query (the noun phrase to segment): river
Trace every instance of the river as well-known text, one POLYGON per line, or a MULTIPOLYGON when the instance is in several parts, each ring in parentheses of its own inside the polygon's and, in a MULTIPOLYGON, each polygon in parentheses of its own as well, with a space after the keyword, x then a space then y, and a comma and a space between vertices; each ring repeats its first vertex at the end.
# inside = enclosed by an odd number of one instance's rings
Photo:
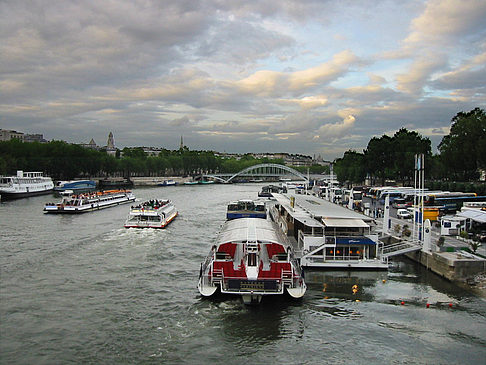
POLYGON ((42 212, 44 203, 55 200, 53 196, 43 196, 0 203, 0 364, 11 364, 328 364, 486 364, 486 300, 441 278, 406 259, 396 260, 388 272, 306 271, 307 293, 301 301, 291 302, 282 299, 264 300, 259 306, 247 307, 238 299, 213 301, 201 298, 196 287, 200 263, 206 256, 225 217, 226 204, 231 200, 256 197, 261 185, 255 184, 134 188, 138 199, 165 198, 172 199, 181 214, 164 230, 124 230, 123 224, 130 206, 124 205, 77 216, 47 215, 42 212), (355 295, 352 288, 356 284, 359 289, 355 295))

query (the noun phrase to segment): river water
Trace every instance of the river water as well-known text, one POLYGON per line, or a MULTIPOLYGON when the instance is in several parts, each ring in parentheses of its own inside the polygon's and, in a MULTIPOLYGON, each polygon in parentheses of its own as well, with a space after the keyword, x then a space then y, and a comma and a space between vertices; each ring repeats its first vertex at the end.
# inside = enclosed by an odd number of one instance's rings
POLYGON ((486 301, 473 293, 448 282, 406 259, 396 261, 388 272, 306 271, 307 293, 301 301, 291 302, 278 298, 263 301, 260 306, 247 307, 238 299, 213 301, 201 298, 196 288, 200 263, 206 256, 225 217, 226 204, 231 200, 257 197, 261 184, 134 188, 138 199, 171 198, 181 214, 164 230, 125 230, 123 224, 130 206, 124 205, 78 216, 46 215, 42 213, 43 204, 56 198, 44 196, 0 203, 0 364, 160 364, 486 364, 486 301), (354 295, 351 287, 356 284, 360 290, 354 295))

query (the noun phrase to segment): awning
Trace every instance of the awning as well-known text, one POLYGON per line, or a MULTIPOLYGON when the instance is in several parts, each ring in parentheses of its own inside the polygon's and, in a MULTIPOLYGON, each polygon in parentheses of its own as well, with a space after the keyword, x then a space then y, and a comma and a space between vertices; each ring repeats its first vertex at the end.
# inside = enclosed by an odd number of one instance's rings
POLYGON ((322 218, 323 223, 327 227, 345 227, 350 228, 348 227, 359 228, 369 228, 369 225, 362 220, 361 219, 337 218, 322 218))
POLYGON ((374 245, 377 243, 375 242, 369 238, 365 237, 355 237, 351 238, 349 237, 347 238, 336 238, 336 243, 337 245, 342 244, 347 244, 366 245, 374 245))
POLYGON ((464 210, 456 215, 462 217, 466 218, 471 219, 476 222, 481 223, 486 223, 486 211, 478 210, 464 210))

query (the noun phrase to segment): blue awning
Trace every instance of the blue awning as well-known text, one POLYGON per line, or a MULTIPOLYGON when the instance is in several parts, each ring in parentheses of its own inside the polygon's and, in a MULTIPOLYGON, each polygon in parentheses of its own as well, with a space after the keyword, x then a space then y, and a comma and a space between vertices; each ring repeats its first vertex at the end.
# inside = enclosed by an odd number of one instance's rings
POLYGON ((349 237, 347 238, 336 238, 336 244, 347 244, 366 245, 374 245, 377 243, 375 242, 369 238, 365 237, 349 237))

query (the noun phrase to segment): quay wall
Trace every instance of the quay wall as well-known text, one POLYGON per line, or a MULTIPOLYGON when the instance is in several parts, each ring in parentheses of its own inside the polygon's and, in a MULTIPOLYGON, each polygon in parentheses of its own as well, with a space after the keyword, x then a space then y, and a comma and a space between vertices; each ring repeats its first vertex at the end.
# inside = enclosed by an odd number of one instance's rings
POLYGON ((463 281, 475 275, 486 272, 486 260, 471 258, 463 255, 459 252, 434 252, 430 253, 422 251, 417 251, 404 254, 411 259, 421 264, 435 273, 451 281, 463 281))

